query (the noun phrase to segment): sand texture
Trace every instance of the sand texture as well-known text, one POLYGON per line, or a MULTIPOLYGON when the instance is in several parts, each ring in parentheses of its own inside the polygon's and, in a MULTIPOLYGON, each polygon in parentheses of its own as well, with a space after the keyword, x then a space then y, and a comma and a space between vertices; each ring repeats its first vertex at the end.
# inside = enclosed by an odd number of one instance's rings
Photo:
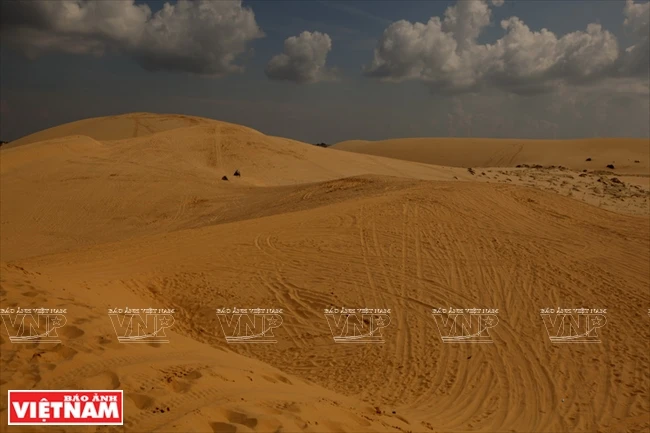
MULTIPOLYGON (((265 134, 242 126, 194 117, 139 113, 80 121, 34 134, 0 149, 0 307, 66 308, 67 324, 59 330, 61 344, 14 344, 1 329, 0 388, 4 396, 9 389, 124 389, 125 431, 270 432, 322 431, 459 432, 599 432, 650 431, 650 241, 647 140, 606 139, 551 142, 458 139, 441 141, 434 152, 427 151, 436 140, 373 143, 349 141, 327 149, 265 134), (598 330, 599 344, 552 344, 539 309, 558 306, 607 309, 607 324, 598 330), (390 309, 390 324, 382 330, 383 344, 335 344, 323 310, 340 306, 390 309), (127 307, 174 308, 174 325, 166 331, 170 343, 119 344, 107 309, 127 307), (282 308, 282 325, 274 330, 276 344, 227 344, 216 308, 282 308), (444 344, 431 309, 447 307, 498 309, 498 325, 490 329, 491 344, 444 344)), ((7 399, 0 399, 0 425, 7 430, 7 399)), ((88 426, 74 431, 122 431, 88 426)), ((36 431, 27 427, 12 427, 8 431, 36 431)), ((73 431, 53 425, 48 431, 73 431)))

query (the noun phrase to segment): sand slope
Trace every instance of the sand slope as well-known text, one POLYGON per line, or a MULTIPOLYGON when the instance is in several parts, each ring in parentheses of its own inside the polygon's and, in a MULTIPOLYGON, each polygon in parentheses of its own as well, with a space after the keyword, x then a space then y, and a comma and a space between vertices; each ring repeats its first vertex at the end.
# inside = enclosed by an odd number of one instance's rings
MULTIPOLYGON (((262 362, 203 344, 174 332, 167 332, 172 344, 125 345, 115 342, 115 334, 107 318, 106 307, 129 303, 132 307, 142 301, 120 285, 112 285, 108 291, 89 290, 84 285, 78 286, 68 279, 58 281, 63 285, 53 284, 52 277, 4 263, 0 269, 2 276, 2 304, 3 308, 31 305, 68 309, 68 323, 59 333, 65 344, 10 344, 4 334, 0 340, 2 369, 0 387, 4 395, 8 389, 125 389, 125 430, 136 432, 150 431, 197 432, 272 431, 344 431, 348 429, 370 431, 396 431, 395 427, 407 427, 406 423, 392 416, 381 416, 368 404, 341 395, 287 374, 262 362)), ((0 401, 0 423, 7 425, 6 398, 0 401)), ((11 431, 35 432, 34 427, 12 426, 11 431)), ((89 426, 74 428, 78 431, 106 431, 89 426)), ((49 426, 48 431, 69 431, 69 427, 49 426)), ((148 306, 167 308, 155 301, 148 306)))
MULTIPOLYGON (((84 130, 88 135, 75 135, 12 147, 0 150, 0 171, 3 205, 0 211, 3 224, 0 258, 7 260, 31 254, 32 250, 40 255, 86 244, 119 239, 129 236, 163 232, 248 217, 269 210, 285 194, 284 190, 265 191, 251 187, 293 185, 368 173, 429 179, 471 178, 467 171, 334 151, 286 139, 267 136, 246 127, 215 121, 189 119, 192 125, 141 137, 103 142, 90 137, 92 130, 84 130), (231 176, 237 168, 243 174, 241 178, 231 176), (225 175, 229 177, 228 183, 220 179, 225 175)), ((112 121, 107 118, 83 121, 89 128, 98 123, 103 129, 119 131, 121 124, 131 121, 130 116, 116 116, 112 121)), ((148 123, 161 130, 169 123, 166 116, 159 116, 157 124, 151 117, 148 123)), ((70 130, 67 125, 45 132, 41 135, 52 136, 70 130)))
POLYGON ((650 143, 649 139, 623 138, 602 138, 567 140, 492 139, 474 138, 404 138, 372 142, 360 140, 347 141, 336 144, 333 148, 354 152, 447 166, 466 167, 513 167, 519 164, 561 165, 576 170, 604 170, 608 164, 614 164, 617 173, 650 175, 650 143), (585 160, 592 157, 592 161, 585 160))
MULTIPOLYGON (((0 306, 45 305, 69 309, 61 345, 15 345, 2 332, 0 389, 124 389, 127 402, 126 431, 348 431, 546 431, 650 431, 650 362, 646 345, 650 337, 650 229, 647 217, 621 214, 631 200, 608 175, 540 169, 523 174, 467 171, 315 147, 223 123, 209 122, 108 142, 83 134, 0 150, 2 249, 0 306), (127 346, 116 342, 107 313, 107 307, 150 306, 177 309, 169 344, 127 346), (284 308, 285 315, 275 345, 226 345, 214 308, 284 308), (335 345, 323 312, 330 306, 389 308, 393 311, 382 345, 335 345), (539 311, 541 307, 608 308, 600 344, 550 344, 539 311), (431 308, 499 308, 499 325, 492 330, 493 345, 442 344, 431 308), (575 176, 574 184, 592 182, 611 197, 610 211, 545 189, 547 181, 558 176, 575 176), (219 180, 240 167, 242 179, 219 180)), ((6 423, 6 400, 0 399, 0 422, 6 423)))

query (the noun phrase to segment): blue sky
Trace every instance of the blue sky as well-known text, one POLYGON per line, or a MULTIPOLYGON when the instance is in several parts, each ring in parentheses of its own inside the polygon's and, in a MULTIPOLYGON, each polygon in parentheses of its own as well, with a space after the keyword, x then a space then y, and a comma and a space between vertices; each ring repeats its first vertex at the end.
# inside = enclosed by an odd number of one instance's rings
MULTIPOLYGON (((216 24, 193 9, 181 20, 177 11, 167 24, 179 23, 180 38, 167 46, 164 34, 154 31, 145 43, 132 28, 148 25, 150 18, 128 20, 137 5, 146 4, 154 16, 166 2, 140 2, 115 12, 98 9, 93 17, 73 18, 20 2, 3 12, 0 75, 0 139, 9 140, 52 126, 82 118, 137 111, 170 112, 204 116, 244 124, 266 133, 307 141, 332 143, 348 139, 379 139, 407 136, 477 136, 551 138, 595 136, 648 136, 648 70, 624 66, 625 48, 636 45, 637 53, 647 49, 647 2, 635 2, 626 9, 626 1, 507 1, 501 6, 479 1, 471 11, 462 12, 455 2, 399 1, 314 1, 245 1, 227 12, 242 19, 235 24, 216 24), (545 39, 502 28, 501 21, 515 16, 533 33, 545 28, 559 41, 551 51, 543 47, 545 39), (432 16, 443 20, 449 7, 454 11, 457 26, 424 26, 432 16), (48 23, 21 23, 19 11, 25 6, 33 16, 42 13, 48 23), (495 48, 485 59, 477 60, 481 51, 497 44, 509 33, 509 51, 495 48), (222 59, 230 52, 236 53, 232 64, 243 66, 243 71, 224 71, 222 59), (467 49, 448 49, 474 30, 467 49), (297 37, 288 53, 282 54, 286 38, 297 37), (184 55, 205 40, 207 50, 184 55), (590 22, 602 26, 591 33, 586 30, 590 22), (101 47, 100 54, 86 48, 90 44, 101 47), (578 31, 583 32, 570 40, 562 36, 578 31), (264 33, 264 37, 255 36, 254 24, 264 33), (527 56, 539 47, 539 59, 527 56), (247 8, 255 18, 253 28, 247 13, 247 8), (489 14, 489 23, 475 24, 489 14), (536 71, 535 64, 552 66, 536 71), (145 61, 154 66, 153 70, 144 69, 145 61), (374 56, 374 48, 381 48, 382 55, 374 56), (469 71, 469 82, 459 77, 469 71), (212 40, 222 48, 211 50, 212 40), (598 53, 611 53, 597 61, 598 53), (587 56, 574 55, 587 49, 587 56)), ((88 8, 86 1, 66 0, 88 8)), ((64 1, 50 0, 46 8, 64 1)), ((206 2, 209 8, 218 2, 206 2)))

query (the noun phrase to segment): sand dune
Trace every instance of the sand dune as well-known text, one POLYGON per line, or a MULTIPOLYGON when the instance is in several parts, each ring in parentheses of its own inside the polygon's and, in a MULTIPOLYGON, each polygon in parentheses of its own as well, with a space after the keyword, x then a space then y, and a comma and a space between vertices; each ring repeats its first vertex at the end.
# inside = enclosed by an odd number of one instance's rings
POLYGON ((372 142, 360 140, 347 141, 336 144, 334 148, 347 151, 446 166, 465 167, 514 167, 519 164, 564 166, 574 170, 604 170, 608 164, 613 164, 617 173, 650 175, 649 154, 650 141, 646 139, 628 138, 601 138, 566 140, 494 139, 472 138, 405 138, 372 142))
MULTIPOLYGON (((188 125, 162 129, 169 116, 146 115, 153 134, 107 141, 89 129, 68 137, 45 131, 46 140, 0 150, 2 252, 0 306, 44 305, 68 309, 61 344, 14 344, 1 334, 2 393, 9 389, 123 389, 127 400, 125 431, 344 431, 456 431, 587 432, 650 431, 650 362, 647 350, 650 297, 650 235, 647 188, 612 182, 613 174, 542 168, 502 168, 477 172, 315 147, 233 125, 202 119, 188 125), (176 309, 168 344, 118 344, 106 310, 129 305, 176 309), (551 344, 539 312, 541 307, 607 308, 607 325, 600 329, 601 344, 551 344), (391 308, 383 344, 335 344, 323 310, 333 306, 391 308), (276 344, 227 344, 215 308, 283 308, 283 324, 275 330, 276 344), (498 309, 498 325, 489 331, 493 344, 444 344, 430 310, 449 307, 498 309), (585 194, 566 197, 574 186, 585 194), (239 167, 242 178, 230 176, 239 167)), ((6 400, 0 400, 0 422, 6 423, 6 400)))
POLYGON ((132 113, 124 115, 85 119, 65 124, 34 133, 11 142, 5 146, 10 147, 76 135, 83 135, 98 140, 117 140, 151 135, 160 132, 185 127, 210 123, 216 123, 225 124, 225 122, 219 122, 194 116, 172 115, 160 115, 148 113, 132 113))
MULTIPOLYGON (((202 119, 192 120, 191 125, 141 137, 103 142, 92 138, 92 126, 99 123, 105 131, 119 131, 122 124, 131 121, 131 116, 117 116, 111 120, 107 118, 84 121, 91 130, 82 130, 86 135, 74 135, 2 149, 0 169, 3 188, 3 205, 0 213, 3 223, 1 258, 5 261, 31 254, 46 254, 91 243, 104 242, 135 235, 164 232, 263 214, 273 208, 284 213, 287 209, 274 205, 287 193, 285 189, 263 190, 253 187, 295 185, 367 173, 438 180, 471 177, 465 170, 410 163, 377 157, 335 152, 287 139, 267 136, 246 127, 202 119), (243 175, 240 179, 232 175, 237 168, 243 175), (221 180, 224 175, 230 177, 227 182, 221 180)), ((150 115, 148 123, 161 131, 170 123, 167 116, 160 116, 157 124, 150 115)), ((45 131, 41 135, 54 136, 71 129, 63 125, 52 132, 45 131)))

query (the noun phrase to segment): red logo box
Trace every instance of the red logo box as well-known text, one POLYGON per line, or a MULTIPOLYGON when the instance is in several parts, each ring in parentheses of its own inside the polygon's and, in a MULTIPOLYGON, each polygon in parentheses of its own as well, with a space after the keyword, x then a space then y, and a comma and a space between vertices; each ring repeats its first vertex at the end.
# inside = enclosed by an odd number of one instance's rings
POLYGON ((8 425, 123 425, 123 390, 49 390, 45 391, 33 390, 8 390, 8 425))

